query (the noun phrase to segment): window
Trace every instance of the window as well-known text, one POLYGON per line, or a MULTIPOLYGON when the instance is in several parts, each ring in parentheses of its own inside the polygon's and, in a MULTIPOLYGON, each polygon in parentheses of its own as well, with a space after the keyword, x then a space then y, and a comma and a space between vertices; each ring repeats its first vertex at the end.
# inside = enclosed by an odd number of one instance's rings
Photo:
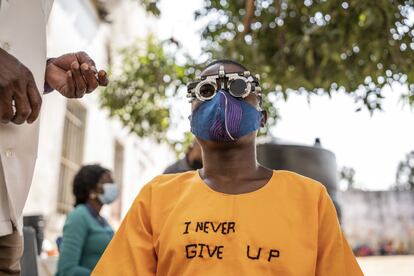
POLYGON ((119 191, 119 195, 116 201, 112 204, 111 211, 111 217, 116 220, 120 221, 121 217, 122 209, 122 193, 123 181, 124 159, 124 148, 122 144, 115 140, 114 168, 114 180, 118 186, 119 191))
POLYGON ((72 208, 74 203, 74 199, 72 191, 73 184, 72 186, 74 176, 82 164, 83 158, 84 138, 85 132, 86 110, 77 100, 68 100, 67 105, 64 124, 63 138, 61 159, 60 166, 59 186, 58 203, 58 212, 63 213, 68 213, 72 208))

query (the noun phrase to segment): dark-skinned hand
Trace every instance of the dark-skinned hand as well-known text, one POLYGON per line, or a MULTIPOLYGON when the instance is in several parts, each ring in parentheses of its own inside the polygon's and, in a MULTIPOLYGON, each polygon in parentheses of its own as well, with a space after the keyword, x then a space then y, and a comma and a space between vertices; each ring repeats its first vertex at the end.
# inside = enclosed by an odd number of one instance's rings
POLYGON ((16 124, 21 124, 25 122, 31 123, 36 120, 40 112, 42 100, 31 71, 16 58, 0 48, 0 122, 6 124, 12 122, 16 124))
POLYGON ((47 65, 45 80, 50 87, 60 92, 64 96, 68 98, 81 98, 86 93, 90 93, 96 89, 100 85, 105 87, 108 83, 107 73, 103 70, 97 72, 94 61, 84 52, 78 52, 63 55, 57 58, 50 59, 47 65))

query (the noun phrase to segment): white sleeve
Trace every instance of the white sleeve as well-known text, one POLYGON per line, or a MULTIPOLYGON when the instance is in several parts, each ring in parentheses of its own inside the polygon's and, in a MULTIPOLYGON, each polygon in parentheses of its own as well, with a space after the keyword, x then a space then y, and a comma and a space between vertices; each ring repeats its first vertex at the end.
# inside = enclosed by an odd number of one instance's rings
POLYGON ((54 1, 55 0, 42 0, 42 6, 46 21, 46 25, 47 24, 49 17, 54 1))

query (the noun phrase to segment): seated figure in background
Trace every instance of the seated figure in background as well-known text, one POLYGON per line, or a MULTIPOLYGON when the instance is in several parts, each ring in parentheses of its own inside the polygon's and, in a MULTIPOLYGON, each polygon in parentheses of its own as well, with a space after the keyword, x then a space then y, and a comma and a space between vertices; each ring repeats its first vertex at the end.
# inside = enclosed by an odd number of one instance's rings
POLYGON ((75 208, 68 216, 64 226, 59 258, 56 276, 75 275, 89 275, 93 269, 109 243, 113 236, 114 232, 112 228, 104 218, 100 215, 100 211, 103 205, 112 203, 117 198, 118 190, 117 185, 113 183, 112 175, 110 171, 98 165, 88 165, 82 167, 76 175, 74 179, 73 192, 76 200, 75 208))
POLYGON ((197 141, 195 139, 192 144, 187 150, 185 157, 177 161, 176 162, 165 169, 164 174, 180 173, 189 171, 193 170, 197 170, 202 168, 202 153, 201 148, 197 141))

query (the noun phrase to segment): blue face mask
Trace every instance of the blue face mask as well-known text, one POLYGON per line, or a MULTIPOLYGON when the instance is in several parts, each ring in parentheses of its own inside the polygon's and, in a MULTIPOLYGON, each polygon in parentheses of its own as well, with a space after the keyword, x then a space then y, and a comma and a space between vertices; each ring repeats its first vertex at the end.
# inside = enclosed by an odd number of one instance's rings
POLYGON ((261 122, 261 112, 254 107, 243 100, 234 98, 228 93, 220 89, 215 96, 211 100, 204 102, 194 110, 190 119, 191 121, 191 131, 195 136, 204 140, 217 141, 234 141, 241 137, 259 129, 261 122))
POLYGON ((100 194, 98 197, 99 201, 103 204, 110 204, 114 201, 115 201, 118 195, 118 188, 116 184, 114 183, 107 183, 103 184, 103 194, 100 194))

